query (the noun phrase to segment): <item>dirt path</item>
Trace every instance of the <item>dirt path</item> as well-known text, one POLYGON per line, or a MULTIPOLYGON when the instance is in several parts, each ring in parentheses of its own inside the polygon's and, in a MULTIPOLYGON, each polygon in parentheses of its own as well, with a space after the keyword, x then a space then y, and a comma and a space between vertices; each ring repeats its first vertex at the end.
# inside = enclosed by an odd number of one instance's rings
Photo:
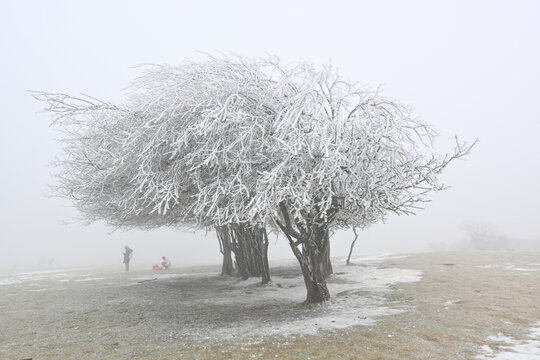
MULTIPOLYGON (((487 338, 500 332, 517 339, 524 338, 532 324, 540 320, 540 253, 483 252, 479 253, 440 253, 418 254, 381 263, 376 276, 401 269, 422 270, 422 281, 390 285, 391 291, 384 289, 334 296, 334 301, 351 301, 351 317, 359 317, 362 311, 351 296, 362 296, 366 308, 376 306, 378 297, 384 299, 384 307, 396 314, 378 317, 376 322, 366 320, 363 325, 340 329, 326 329, 313 334, 278 336, 288 322, 317 321, 317 314, 335 310, 335 303, 327 308, 307 307, 286 297, 279 297, 288 286, 302 298, 303 288, 294 288, 299 275, 295 266, 272 269, 280 283, 263 288, 256 284, 239 284, 235 279, 224 279, 206 270, 200 273, 176 274, 153 281, 153 274, 78 274, 66 279, 50 279, 35 283, 16 283, 0 289, 0 358, 11 359, 196 359, 244 359, 248 358, 315 359, 472 359, 479 354, 482 345, 489 344, 495 351, 498 343, 490 343, 487 338), (260 328, 268 329, 268 335, 247 336, 251 331, 260 328), (233 293, 230 289, 242 285, 233 293), (264 292, 264 297, 253 297, 264 292)), ((370 268, 360 263, 360 273, 366 272, 369 280, 370 268)), ((343 275, 337 275, 332 282, 345 282, 343 275)))

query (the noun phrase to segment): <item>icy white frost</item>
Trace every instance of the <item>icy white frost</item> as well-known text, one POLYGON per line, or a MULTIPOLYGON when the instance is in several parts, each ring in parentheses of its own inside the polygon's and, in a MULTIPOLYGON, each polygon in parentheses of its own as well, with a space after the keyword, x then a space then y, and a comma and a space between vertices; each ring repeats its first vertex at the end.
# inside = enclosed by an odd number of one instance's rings
POLYGON ((457 141, 453 153, 440 156, 433 155, 430 150, 435 132, 426 124, 412 117, 410 108, 342 79, 334 68, 328 66, 318 69, 306 63, 283 65, 275 58, 209 57, 203 62, 185 62, 179 66, 145 66, 143 75, 133 82, 126 104, 114 105, 88 97, 76 98, 61 94, 34 93, 35 98, 46 101, 64 132, 64 154, 59 160, 59 194, 72 199, 88 221, 104 219, 114 226, 209 225, 245 224, 278 227, 285 233, 304 272, 309 301, 322 301, 329 297, 323 275, 317 274, 327 251, 331 226, 350 226, 363 227, 385 218, 388 213, 411 214, 430 192, 442 189, 436 178, 450 161, 465 156, 472 146, 457 141), (310 300, 310 287, 315 291, 310 300))

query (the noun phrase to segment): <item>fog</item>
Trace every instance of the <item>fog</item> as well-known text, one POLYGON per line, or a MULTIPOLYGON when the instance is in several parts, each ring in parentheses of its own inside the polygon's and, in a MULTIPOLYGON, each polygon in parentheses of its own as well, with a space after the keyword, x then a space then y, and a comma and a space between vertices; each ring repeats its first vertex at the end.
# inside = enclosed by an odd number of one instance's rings
MULTIPOLYGON (((467 240, 463 223, 484 224, 496 234, 508 238, 507 248, 520 248, 521 244, 540 247, 540 152, 538 142, 540 131, 540 20, 540 3, 536 1, 477 1, 473 2, 387 1, 370 2, 274 1, 265 3, 242 1, 161 2, 121 1, 23 1, 5 1, 0 6, 0 120, 1 193, 0 270, 58 266, 122 265, 121 251, 126 244, 134 249, 132 266, 147 266, 166 254, 175 265, 220 263, 220 255, 215 234, 164 229, 148 231, 116 231, 100 223, 87 226, 71 220, 78 215, 67 200, 47 197, 48 185, 54 185, 52 160, 60 153, 59 134, 49 127, 51 118, 25 90, 87 94, 116 103, 124 100, 123 90, 138 73, 131 66, 143 63, 180 63, 184 58, 200 59, 200 52, 230 51, 250 56, 277 55, 286 62, 304 60, 320 65, 331 60, 344 77, 373 87, 381 85, 384 94, 414 105, 416 114, 441 133, 435 145, 440 152, 451 150, 453 134, 470 141, 478 137, 480 141, 466 161, 453 162, 441 179, 452 188, 431 196, 431 202, 415 216, 393 217, 362 232, 355 251, 361 253, 426 251, 432 249, 452 249, 467 240)), ((289 258, 293 255, 283 238, 272 237, 269 259, 289 258)), ((352 233, 336 233, 332 245, 333 256, 346 255, 352 233)))

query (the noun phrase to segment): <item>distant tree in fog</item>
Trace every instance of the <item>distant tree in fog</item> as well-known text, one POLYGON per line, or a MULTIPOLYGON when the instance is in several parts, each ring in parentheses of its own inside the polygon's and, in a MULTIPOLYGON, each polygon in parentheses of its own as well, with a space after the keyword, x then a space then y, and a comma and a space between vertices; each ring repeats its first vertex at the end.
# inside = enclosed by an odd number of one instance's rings
POLYGON ((335 69, 329 66, 318 69, 306 63, 283 65, 275 58, 256 59, 219 57, 209 57, 203 62, 185 62, 179 66, 151 66, 132 84, 128 101, 119 106, 86 97, 76 98, 61 94, 34 93, 36 98, 47 102, 61 128, 65 131, 63 156, 59 159, 59 194, 71 199, 89 221, 104 219, 112 225, 146 227, 187 225, 225 227, 232 235, 260 233, 251 230, 270 227, 282 230, 301 267, 307 291, 307 301, 315 303, 330 299, 325 277, 331 271, 329 242, 332 229, 351 226, 361 228, 382 220, 390 213, 410 215, 425 201, 430 193, 445 188, 438 181, 438 174, 452 161, 468 154, 472 146, 456 140, 455 150, 440 157, 432 153, 433 128, 412 116, 411 109, 374 91, 368 91, 341 78, 335 69))
POLYGON ((466 236, 466 245, 474 250, 503 250, 508 248, 510 244, 508 238, 504 235, 499 234, 493 226, 484 223, 480 223, 472 221, 467 221, 462 226, 466 236))

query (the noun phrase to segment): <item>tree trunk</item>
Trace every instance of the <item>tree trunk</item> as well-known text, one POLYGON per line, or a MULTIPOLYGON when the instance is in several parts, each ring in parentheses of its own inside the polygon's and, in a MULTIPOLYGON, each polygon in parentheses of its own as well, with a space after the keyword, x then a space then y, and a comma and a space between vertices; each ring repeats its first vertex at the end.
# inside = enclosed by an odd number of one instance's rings
POLYGON ((323 255, 322 269, 323 275, 326 279, 327 278, 332 274, 333 274, 333 270, 330 257, 330 246, 329 235, 328 231, 326 231, 326 235, 325 246, 323 250, 324 254, 323 255))
POLYGON ((279 226, 289 241, 292 250, 300 265, 302 271, 307 292, 306 303, 321 303, 330 299, 330 294, 327 287, 325 273, 331 270, 331 264, 329 261, 329 245, 328 223, 320 219, 308 219, 305 225, 296 224, 297 230, 292 227, 291 219, 285 204, 281 202, 280 207, 285 223, 286 224, 276 221, 279 226))
POLYGON ((220 251, 223 255, 222 270, 221 276, 229 275, 233 275, 235 270, 234 264, 232 258, 232 246, 229 232, 227 226, 215 226, 216 233, 220 247, 220 251))
POLYGON ((346 263, 346 265, 350 265, 350 261, 353 250, 355 243, 356 242, 358 238, 358 234, 356 230, 356 227, 353 226, 352 229, 354 233, 355 237, 351 244, 350 249, 346 263))
POLYGON ((327 287, 326 280, 326 261, 327 253, 324 249, 326 248, 325 244, 325 230, 319 227, 319 228, 313 231, 311 238, 304 244, 302 244, 302 258, 301 262, 309 264, 301 270, 308 272, 304 274, 304 279, 307 291, 306 302, 311 303, 318 303, 330 300, 330 294, 327 287))
POLYGON ((262 279, 262 283, 265 284, 269 283, 271 281, 269 269, 268 256, 268 252, 269 242, 267 233, 266 228, 262 228, 263 234, 263 240, 261 244, 262 267, 262 273, 261 275, 262 279))
POLYGON ((238 228, 238 224, 232 224, 227 226, 230 236, 232 244, 232 249, 234 253, 236 261, 239 274, 242 280, 247 280, 251 275, 248 268, 249 254, 247 254, 246 249, 245 242, 243 237, 238 228))
POLYGON ((270 276, 268 260, 268 238, 265 226, 254 226, 246 224, 228 224, 215 229, 219 231, 220 245, 223 249, 222 254, 227 249, 235 255, 238 273, 243 280, 253 276, 260 276, 263 284, 270 282, 270 276))
POLYGON ((228 243, 224 248, 223 259, 222 271, 222 275, 233 275, 233 274, 235 270, 234 264, 232 258, 232 252, 230 247, 228 243))

